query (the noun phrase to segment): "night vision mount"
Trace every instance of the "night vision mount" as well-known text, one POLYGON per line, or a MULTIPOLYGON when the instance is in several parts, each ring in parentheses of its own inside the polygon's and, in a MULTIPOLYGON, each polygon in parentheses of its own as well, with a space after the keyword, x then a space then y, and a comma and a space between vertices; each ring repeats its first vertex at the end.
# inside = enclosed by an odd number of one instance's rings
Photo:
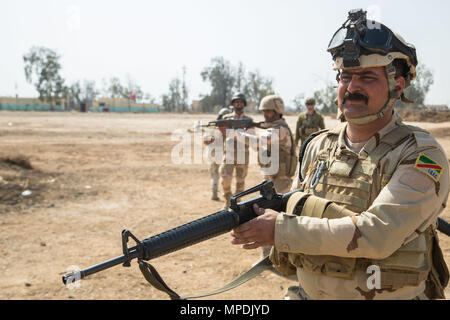
POLYGON ((347 20, 343 27, 349 22, 347 26, 347 35, 344 41, 344 48, 343 55, 344 65, 347 67, 356 67, 360 65, 360 61, 359 58, 361 53, 359 43, 360 38, 360 34, 364 33, 367 28, 367 18, 366 16, 367 12, 360 9, 355 9, 350 11, 349 12, 348 20, 347 20))

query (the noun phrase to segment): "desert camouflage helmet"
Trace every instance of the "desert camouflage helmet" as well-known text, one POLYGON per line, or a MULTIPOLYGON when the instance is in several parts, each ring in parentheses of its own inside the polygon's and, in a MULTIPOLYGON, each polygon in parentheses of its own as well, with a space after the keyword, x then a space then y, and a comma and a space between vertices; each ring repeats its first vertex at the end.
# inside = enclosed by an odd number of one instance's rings
POLYGON ((307 98, 305 101, 305 105, 315 105, 316 103, 315 99, 311 97, 307 98))
POLYGON ((242 93, 235 93, 231 99, 231 100, 230 104, 232 105, 235 100, 240 99, 244 101, 244 105, 247 106, 247 103, 245 95, 242 93))
MULTIPOLYGON (((415 79, 416 75, 417 58, 415 48, 412 44, 406 43, 404 39, 384 25, 380 23, 366 18, 366 12, 361 9, 350 10, 348 18, 344 24, 334 34, 328 46, 327 51, 331 53, 334 61, 334 69, 338 71, 358 68, 379 67, 384 67, 386 72, 389 85, 389 97, 387 103, 375 114, 359 118, 346 119, 347 121, 361 124, 370 122, 383 117, 385 113, 394 103, 399 98, 406 102, 410 101, 404 97, 403 93, 399 96, 398 92, 395 87, 399 84, 395 81, 396 75, 396 68, 394 65, 394 60, 404 61, 405 71, 402 75, 405 79, 405 88, 409 86, 411 81, 415 79)), ((338 118, 343 115, 338 113, 338 118)))
POLYGON ((284 114, 285 110, 285 106, 283 101, 282 98, 277 95, 269 95, 264 97, 261 101, 259 108, 259 110, 263 111, 264 110, 273 110, 279 114, 284 114))

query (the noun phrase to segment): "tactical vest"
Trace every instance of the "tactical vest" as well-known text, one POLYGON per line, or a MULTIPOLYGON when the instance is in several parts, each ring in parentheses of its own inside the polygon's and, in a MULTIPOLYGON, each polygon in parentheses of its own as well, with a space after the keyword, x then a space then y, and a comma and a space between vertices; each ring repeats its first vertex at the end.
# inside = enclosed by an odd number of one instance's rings
MULTIPOLYGON (((355 215, 367 210, 381 190, 388 182, 400 160, 389 158, 389 169, 380 167, 380 162, 393 150, 409 139, 412 135, 423 134, 421 129, 399 123, 399 126, 380 139, 376 138, 376 143, 367 144, 359 155, 350 151, 343 146, 339 147, 338 140, 343 138, 344 130, 337 128, 326 133, 325 145, 315 158, 304 186, 304 193, 317 196, 305 201, 312 201, 322 199, 313 205, 314 210, 307 212, 299 207, 301 198, 300 193, 297 197, 291 196, 286 212, 292 214, 298 214, 332 219, 355 215), (331 205, 325 210, 320 210, 320 206, 325 207, 327 201, 338 205, 331 205)), ((394 289, 406 286, 418 286, 422 281, 427 280, 427 291, 429 282, 434 280, 429 277, 439 277, 433 267, 433 261, 439 253, 443 259, 431 225, 427 230, 411 241, 401 247, 388 258, 380 260, 360 258, 348 258, 333 256, 297 254, 288 253, 288 259, 291 264, 308 272, 339 278, 350 279, 354 277, 355 270, 361 270, 366 272, 368 266, 375 265, 380 267, 382 289, 394 289)), ((433 293, 428 296, 440 298, 443 294, 442 288, 432 288, 433 293)), ((448 283, 448 269, 446 277, 448 283)), ((431 285, 440 286, 432 283, 431 285)))
MULTIPOLYGON (((289 133, 291 141, 291 147, 289 151, 285 150, 286 149, 279 148, 279 170, 276 176, 284 176, 291 177, 295 174, 297 163, 298 158, 295 152, 295 146, 293 140, 292 133, 287 123, 283 120, 284 121, 278 121, 274 122, 271 128, 278 129, 282 127, 286 128, 289 133)), ((271 163, 263 164, 260 160, 258 153, 258 161, 261 167, 270 167, 271 163)), ((265 150, 267 157, 271 156, 270 150, 265 150)))

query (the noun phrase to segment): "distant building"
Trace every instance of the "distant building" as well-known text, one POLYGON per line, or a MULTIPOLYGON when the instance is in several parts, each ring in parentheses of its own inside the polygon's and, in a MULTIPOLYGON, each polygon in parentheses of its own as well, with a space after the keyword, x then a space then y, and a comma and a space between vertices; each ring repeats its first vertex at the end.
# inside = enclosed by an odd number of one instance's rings
POLYGON ((155 104, 151 104, 137 103, 129 99, 121 98, 98 98, 93 101, 91 111, 103 112, 107 111, 116 112, 146 112, 144 113, 151 112, 159 112, 159 106, 155 104))
POLYGON ((0 110, 23 111, 66 111, 65 104, 65 99, 63 98, 55 99, 54 105, 52 107, 49 101, 42 101, 38 98, 32 98, 10 97, 0 97, 0 110))
MULTIPOLYGON (((155 104, 144 104, 136 103, 128 99, 118 98, 98 98, 97 100, 93 100, 92 103, 81 103, 80 108, 75 108, 78 110, 97 112, 129 112, 140 113, 159 112, 159 107, 155 104)), ((37 98, 5 97, 0 97, 0 110, 21 111, 64 111, 68 110, 65 99, 61 98, 56 100, 53 106, 48 102, 40 100, 37 98)))

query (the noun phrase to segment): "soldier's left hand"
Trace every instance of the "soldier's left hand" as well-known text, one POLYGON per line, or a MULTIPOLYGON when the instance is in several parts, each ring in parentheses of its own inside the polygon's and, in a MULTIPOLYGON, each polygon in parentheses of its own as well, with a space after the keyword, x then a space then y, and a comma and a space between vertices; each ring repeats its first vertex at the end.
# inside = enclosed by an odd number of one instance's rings
POLYGON ((234 229, 231 233, 232 239, 231 244, 243 244, 243 249, 254 249, 266 245, 274 245, 274 240, 275 222, 279 213, 271 209, 259 208, 255 203, 253 207, 254 212, 259 216, 251 220, 234 229))

